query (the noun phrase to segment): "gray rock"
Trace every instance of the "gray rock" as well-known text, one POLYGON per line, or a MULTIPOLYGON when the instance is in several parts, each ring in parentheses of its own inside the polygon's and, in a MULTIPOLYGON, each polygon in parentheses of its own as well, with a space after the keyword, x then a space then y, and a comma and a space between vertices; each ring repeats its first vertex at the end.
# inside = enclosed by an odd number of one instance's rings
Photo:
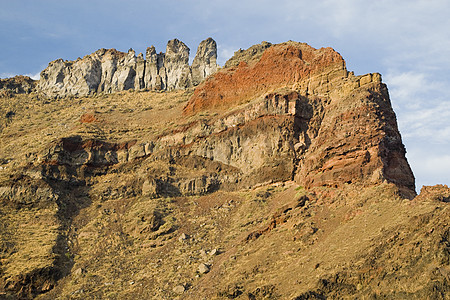
POLYGON ((165 90, 166 74, 164 64, 164 53, 157 54, 154 46, 150 46, 152 47, 147 48, 146 55, 145 69, 144 80, 145 87, 150 90, 165 90))
POLYGON ((51 62, 47 68, 41 72, 38 88, 42 93, 49 97, 82 96, 88 95, 98 91, 101 83, 100 92, 109 87, 112 92, 111 85, 119 59, 125 54, 112 49, 109 50, 101 49, 93 53, 75 61, 64 61, 60 59, 51 62))
POLYGON ((197 85, 210 75, 216 72, 218 67, 217 62, 217 44, 212 38, 208 38, 200 43, 195 57, 191 68, 192 70, 192 82, 195 87, 197 85))
POLYGON ((181 242, 185 241, 185 240, 189 239, 189 235, 188 235, 184 233, 182 233, 179 238, 178 240, 181 242))
POLYGON ((112 91, 119 91, 126 90, 134 88, 136 73, 136 65, 137 61, 134 49, 129 49, 127 56, 120 60, 116 70, 112 78, 112 82, 111 83, 112 87, 112 91))
POLYGON ((136 73, 134 86, 135 90, 141 90, 145 88, 144 75, 145 77, 145 61, 142 53, 139 53, 136 59, 136 69, 135 67, 136 73))
POLYGON ((204 263, 200 263, 202 264, 199 264, 198 269, 198 273, 203 274, 205 274, 209 272, 210 270, 210 266, 204 263))
POLYGON ((135 51, 131 49, 126 53, 111 49, 101 49, 75 61, 66 61, 58 59, 50 63, 46 69, 41 72, 41 78, 37 86, 38 90, 48 97, 59 98, 70 96, 85 96, 102 92, 108 93, 130 89, 139 90, 145 89, 152 90, 171 90, 188 88, 193 86, 193 76, 195 80, 195 85, 199 84, 202 80, 217 70, 217 49, 215 41, 210 38, 200 43, 192 68, 189 65, 189 48, 181 41, 174 39, 168 42, 166 52, 157 54, 154 46, 147 48, 145 60, 141 53, 136 57, 135 51))
POLYGON ((190 49, 182 42, 177 39, 173 39, 168 42, 166 50, 165 59, 165 64, 167 79, 167 89, 170 90, 185 88, 192 86, 192 81, 189 64, 189 55, 190 49))
POLYGON ((185 292, 186 289, 184 285, 178 285, 173 288, 173 292, 178 293, 176 294, 181 294, 185 292))
POLYGON ((97 92, 105 92, 110 93, 116 90, 113 86, 113 78, 117 69, 121 62, 125 54, 114 49, 100 49, 95 53, 98 53, 101 63, 101 71, 102 73, 99 86, 98 87, 97 92))

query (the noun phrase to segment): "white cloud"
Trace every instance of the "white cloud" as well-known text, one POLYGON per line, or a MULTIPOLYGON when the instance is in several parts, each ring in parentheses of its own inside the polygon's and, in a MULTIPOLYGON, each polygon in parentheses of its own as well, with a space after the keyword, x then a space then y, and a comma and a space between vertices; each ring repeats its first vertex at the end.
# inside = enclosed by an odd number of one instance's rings
POLYGON ((10 78, 15 76, 15 74, 9 73, 0 73, 0 78, 4 79, 5 78, 10 78))
POLYGON ((218 45, 218 64, 222 66, 224 65, 227 60, 231 58, 234 54, 234 52, 238 50, 234 47, 227 46, 223 45, 218 45))
POLYGON ((410 100, 416 100, 417 95, 421 95, 437 90, 441 90, 444 88, 445 84, 442 82, 433 81, 427 78, 427 74, 410 71, 408 72, 396 72, 391 71, 384 76, 385 81, 389 84, 390 92, 392 98, 395 98, 405 104, 413 105, 418 104, 422 101, 414 103, 410 100))
POLYGON ((397 113, 399 126, 404 138, 410 139, 417 138, 423 138, 438 144, 450 141, 450 92, 447 88, 448 82, 432 79, 430 74, 411 72, 396 73, 395 72, 386 74, 385 79, 388 85, 394 108, 397 113))
MULTIPOLYGON (((18 75, 20 74, 4 73, 0 73, 0 78, 11 78, 18 75)), ((27 76, 35 80, 39 80, 40 76, 40 72, 33 74, 26 74, 23 76, 27 76)))
MULTIPOLYGON (((418 147, 413 150, 408 151, 408 159, 415 175, 416 175, 416 187, 419 192, 422 185, 426 185, 445 184, 450 185, 450 154, 446 154, 434 149, 428 144, 420 148, 418 147)), ((450 147, 450 144, 446 145, 450 147)))
POLYGON ((39 80, 40 78, 40 72, 33 74, 25 74, 25 76, 28 76, 34 80, 39 80))

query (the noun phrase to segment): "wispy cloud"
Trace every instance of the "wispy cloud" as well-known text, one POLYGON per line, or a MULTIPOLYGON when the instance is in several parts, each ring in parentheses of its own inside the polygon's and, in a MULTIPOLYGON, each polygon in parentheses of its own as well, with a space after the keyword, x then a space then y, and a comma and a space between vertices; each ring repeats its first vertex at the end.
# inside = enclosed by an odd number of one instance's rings
POLYGON ((418 97, 437 90, 442 91, 444 90, 445 84, 442 82, 431 80, 426 73, 412 72, 414 71, 404 72, 389 71, 384 77, 390 88, 390 93, 393 98, 405 105, 410 105, 409 107, 418 107, 425 100, 418 99, 418 97))
POLYGON ((396 70, 390 70, 384 78, 388 85, 392 102, 398 117, 399 128, 408 152, 407 156, 416 177, 418 190, 423 185, 431 185, 439 183, 450 183, 450 157, 445 149, 450 149, 450 92, 448 88, 449 78, 438 76, 432 72, 419 68, 414 71, 403 72, 396 70))
POLYGON ((5 78, 10 78, 15 76, 15 74, 9 73, 0 73, 0 78, 4 79, 5 78))
POLYGON ((436 79, 425 73, 406 72, 402 73, 393 73, 386 74, 385 79, 388 84, 392 101, 395 109, 399 117, 399 126, 405 139, 421 138, 439 144, 450 142, 450 92, 447 87, 448 82, 436 79))
POLYGON ((415 149, 417 150, 409 151, 407 155, 414 173, 416 176, 416 186, 418 190, 424 185, 449 184, 449 174, 448 170, 450 169, 450 155, 433 149, 426 150, 417 148, 415 149), (417 176, 418 173, 421 176, 417 176))
MULTIPOLYGON (((17 75, 21 75, 20 74, 4 73, 0 73, 0 78, 11 78, 17 75)), ((33 74, 25 74, 25 76, 27 76, 35 80, 39 80, 40 76, 40 72, 33 74)))
POLYGON ((29 76, 31 78, 35 80, 39 80, 40 78, 40 72, 33 74, 25 74, 25 76, 29 76))
POLYGON ((233 56, 235 51, 237 51, 236 47, 225 46, 223 45, 218 45, 218 64, 222 66, 226 63, 225 62, 233 56))

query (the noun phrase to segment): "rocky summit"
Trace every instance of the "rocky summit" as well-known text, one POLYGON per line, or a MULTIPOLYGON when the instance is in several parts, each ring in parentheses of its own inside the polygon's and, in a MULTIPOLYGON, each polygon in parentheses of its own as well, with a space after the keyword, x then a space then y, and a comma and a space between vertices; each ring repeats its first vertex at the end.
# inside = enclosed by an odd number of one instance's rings
POLYGON ((223 68, 217 67, 217 44, 210 38, 200 43, 193 63, 189 66, 189 48, 177 38, 168 42, 166 52, 157 54, 154 47, 147 48, 146 56, 102 49, 73 62, 60 59, 50 63, 38 82, 25 78, 3 80, 0 101, 0 299, 414 299, 449 299, 450 249, 449 209, 450 189, 443 185, 426 187, 416 196, 414 176, 408 163, 387 88, 378 72, 359 76, 347 70, 342 55, 330 48, 316 49, 306 44, 291 41, 275 45, 267 42, 236 51, 223 68))

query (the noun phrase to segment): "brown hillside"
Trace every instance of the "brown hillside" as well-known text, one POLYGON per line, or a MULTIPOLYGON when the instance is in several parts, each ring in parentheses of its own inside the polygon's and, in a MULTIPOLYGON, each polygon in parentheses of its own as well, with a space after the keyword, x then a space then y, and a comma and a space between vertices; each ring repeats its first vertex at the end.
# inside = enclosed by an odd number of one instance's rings
MULTIPOLYGON (((88 97, 64 97, 58 94, 50 99, 37 92, 22 94, 7 93, 0 100, 0 299, 415 299, 450 299, 450 274, 449 187, 441 185, 423 188, 420 195, 416 196, 413 174, 408 164, 387 88, 377 73, 359 76, 347 71, 342 57, 330 48, 316 50, 305 44, 288 42, 278 45, 264 43, 237 52, 227 65, 193 90, 100 92, 88 97)), ((213 72, 215 43, 208 39, 199 50, 198 70, 213 72)), ((63 83, 55 92, 69 90, 63 83)), ((70 67, 63 73, 71 78, 70 67)), ((46 80, 50 90, 55 87, 46 80)))

